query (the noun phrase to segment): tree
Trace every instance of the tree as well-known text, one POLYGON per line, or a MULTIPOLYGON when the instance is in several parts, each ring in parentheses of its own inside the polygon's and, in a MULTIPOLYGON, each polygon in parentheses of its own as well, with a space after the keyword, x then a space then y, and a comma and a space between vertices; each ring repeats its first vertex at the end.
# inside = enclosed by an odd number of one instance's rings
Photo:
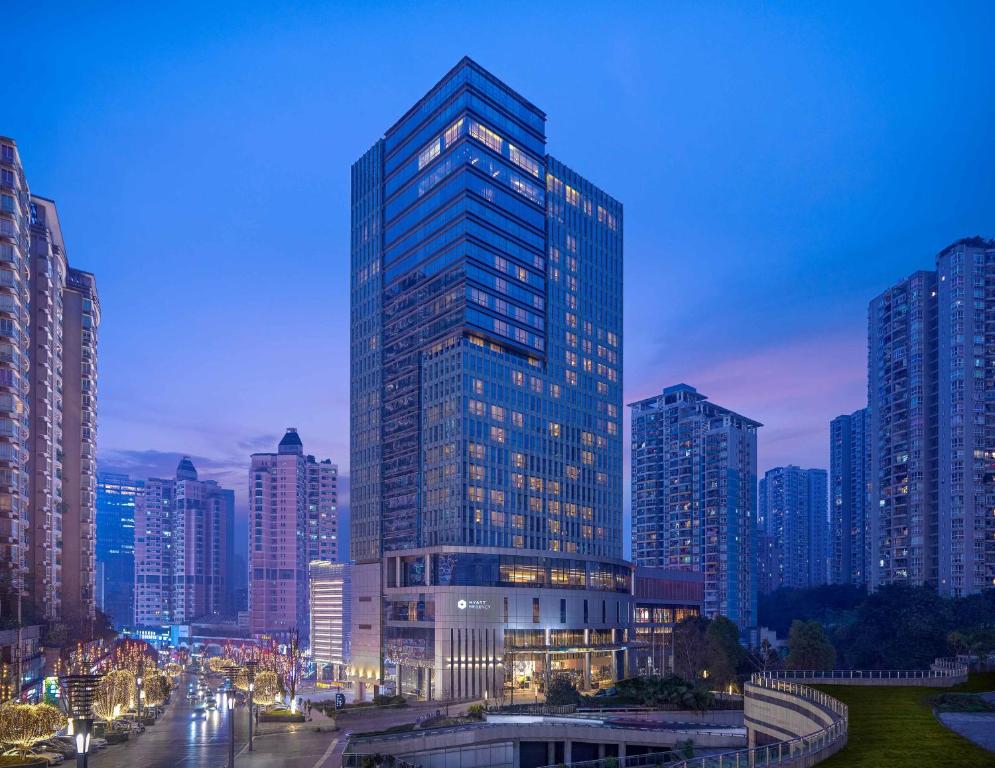
POLYGON ((962 632, 956 631, 952 631, 947 634, 947 646, 951 654, 955 655, 967 653, 969 647, 969 642, 967 638, 962 632))
POLYGON ((806 589, 783 587, 758 598, 758 624, 773 630, 783 637, 788 633, 791 623, 796 619, 806 620, 817 619, 825 626, 832 627, 851 622, 853 613, 868 596, 863 588, 850 585, 825 585, 806 589))
POLYGON ((675 626, 673 632, 675 673, 685 680, 694 681, 699 679, 706 667, 707 657, 707 641, 706 634, 709 624, 708 620, 699 616, 695 616, 684 619, 675 626))
POLYGON ((560 674, 554 676, 550 682, 545 694, 546 704, 552 706, 560 706, 580 703, 580 694, 572 680, 566 675, 560 674))
POLYGON ((709 624, 705 633, 707 642, 706 665, 711 685, 717 688, 723 688, 736 681, 738 668, 745 658, 745 651, 739 643, 739 630, 736 624, 724 616, 717 616, 709 624))
POLYGON ((254 701, 264 703, 271 702, 280 694, 281 690, 280 680, 274 671, 264 670, 255 674, 254 701))
POLYGON ((747 660, 753 671, 764 673, 770 669, 775 668, 780 664, 780 657, 777 650, 766 637, 761 642, 759 648, 748 650, 747 660))
POLYGON ((817 621, 805 621, 795 620, 791 626, 789 634, 789 652, 786 662, 788 668, 796 670, 826 670, 835 668, 836 654, 835 649, 829 640, 821 624, 817 621))
POLYGON ((161 705, 166 701, 171 689, 171 683, 168 677, 162 673, 157 671, 144 679, 143 686, 145 701, 148 706, 157 707, 161 705))
POLYGON ((135 676, 127 669, 117 669, 105 674, 98 684, 95 698, 93 704, 93 712, 97 717, 110 723, 117 719, 132 706, 135 692, 135 676))
POLYGON ((303 657, 299 642, 299 634, 296 629, 291 631, 285 652, 281 653, 279 657, 279 668, 283 688, 289 692, 291 713, 297 710, 296 693, 304 672, 303 657))
POLYGON ((23 760, 31 746, 39 740, 51 738, 66 724, 66 718, 58 708, 50 704, 27 704, 7 703, 0 706, 0 742, 16 746, 23 760))
POLYGON ((926 669, 938 657, 945 655, 947 647, 947 634, 952 627, 952 601, 944 600, 930 587, 889 584, 871 594, 858 609, 854 623, 838 634, 838 647, 847 667, 857 669, 926 669))

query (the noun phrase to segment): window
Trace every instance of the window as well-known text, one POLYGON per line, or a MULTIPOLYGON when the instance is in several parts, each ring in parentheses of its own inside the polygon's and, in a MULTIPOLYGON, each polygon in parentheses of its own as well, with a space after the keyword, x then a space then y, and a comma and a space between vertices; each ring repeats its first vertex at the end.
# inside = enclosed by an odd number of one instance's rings
POLYGON ((514 163, 534 176, 538 178, 540 174, 540 167, 538 162, 509 143, 509 159, 514 163))
POLYGON ((471 120, 469 130, 470 136, 481 142, 490 149, 498 153, 502 153, 503 140, 499 135, 480 123, 471 120))
POLYGON ((540 623, 540 602, 539 598, 532 598, 532 622, 536 624, 540 623))
POLYGON ((566 621, 566 602, 567 602, 565 598, 560 598, 560 623, 565 625, 566 621))

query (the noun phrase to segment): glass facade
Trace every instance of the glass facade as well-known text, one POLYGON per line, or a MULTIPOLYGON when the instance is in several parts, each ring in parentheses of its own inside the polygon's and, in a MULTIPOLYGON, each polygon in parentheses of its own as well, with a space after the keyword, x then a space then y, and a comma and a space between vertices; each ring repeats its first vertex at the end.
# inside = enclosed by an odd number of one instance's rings
POLYGON ((517 624, 560 627, 584 635, 588 612, 583 590, 602 592, 592 623, 630 622, 631 572, 622 562, 621 334, 622 330, 622 205, 546 152, 544 113, 469 59, 463 59, 352 167, 352 372, 351 555, 358 563, 382 562, 383 614, 361 621, 371 634, 382 620, 381 657, 353 663, 362 670, 376 664, 391 666, 398 689, 427 697, 493 694, 516 677, 537 686, 563 663, 590 683, 597 669, 613 675, 624 665, 619 647, 605 644, 595 665, 578 650, 573 661, 544 635, 534 658, 519 659, 529 670, 507 674, 501 661, 506 636, 517 624))
POLYGON ((97 477, 96 494, 96 559, 103 567, 103 579, 97 586, 97 605, 110 619, 116 628, 132 624, 134 617, 134 557, 135 535, 135 498, 144 486, 144 482, 125 475, 100 472, 97 477))
POLYGON ((353 167, 353 331, 353 558, 370 560, 385 552, 441 545, 504 547, 621 557, 621 297, 622 205, 545 153, 545 114, 471 61, 463 60, 353 167))

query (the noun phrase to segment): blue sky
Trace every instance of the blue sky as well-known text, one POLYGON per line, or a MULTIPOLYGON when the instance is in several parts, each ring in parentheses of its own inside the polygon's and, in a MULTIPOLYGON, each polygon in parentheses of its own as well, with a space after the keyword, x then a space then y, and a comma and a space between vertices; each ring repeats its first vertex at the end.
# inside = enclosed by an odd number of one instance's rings
POLYGON ((298 426, 308 451, 348 464, 348 166, 464 54, 469 54, 547 112, 548 150, 625 203, 625 389, 627 402, 681 381, 765 424, 760 436, 760 471, 785 462, 826 466, 829 418, 865 404, 865 310, 869 299, 905 274, 931 266, 934 253, 959 236, 995 234, 995 67, 991 52, 995 5, 982 3, 546 3, 181 3, 15 4, 4 11, 8 68, 0 84, 0 132, 18 140, 32 191, 57 199, 71 263, 96 273, 102 300, 99 448, 103 466, 143 474, 171 471, 178 453, 192 453, 204 475, 220 477, 243 494, 248 453, 273 447, 287 425, 298 426))

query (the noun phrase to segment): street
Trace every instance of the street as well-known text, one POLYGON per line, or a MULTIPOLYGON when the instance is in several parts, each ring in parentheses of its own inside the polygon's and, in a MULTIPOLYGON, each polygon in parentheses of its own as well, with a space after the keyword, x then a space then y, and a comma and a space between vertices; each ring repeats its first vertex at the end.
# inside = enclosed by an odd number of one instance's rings
MULTIPOLYGON (((95 768, 223 768, 228 760, 230 734, 228 713, 219 709, 208 713, 206 718, 193 719, 193 705, 185 699, 186 685, 182 686, 174 691, 171 703, 155 725, 148 727, 141 735, 134 735, 124 744, 111 746, 90 756, 89 765, 95 768)), ((236 710, 236 752, 242 749, 247 735, 247 711, 244 707, 236 710)))
MULTIPOLYGON (((236 768, 340 768, 342 754, 350 732, 376 730, 414 721, 419 717, 433 713, 438 705, 425 703, 414 703, 408 707, 398 708, 346 710, 338 719, 340 730, 333 730, 335 722, 315 710, 312 721, 302 724, 259 723, 252 753, 247 750, 247 707, 235 708, 236 732, 236 768)), ((229 715, 221 706, 204 717, 194 718, 194 705, 185 698, 186 684, 185 680, 174 692, 172 701, 156 724, 123 744, 110 746, 91 755, 89 763, 93 768, 226 768, 229 754, 229 715)), ((452 713, 463 712, 469 706, 466 702, 452 707, 452 713)))

